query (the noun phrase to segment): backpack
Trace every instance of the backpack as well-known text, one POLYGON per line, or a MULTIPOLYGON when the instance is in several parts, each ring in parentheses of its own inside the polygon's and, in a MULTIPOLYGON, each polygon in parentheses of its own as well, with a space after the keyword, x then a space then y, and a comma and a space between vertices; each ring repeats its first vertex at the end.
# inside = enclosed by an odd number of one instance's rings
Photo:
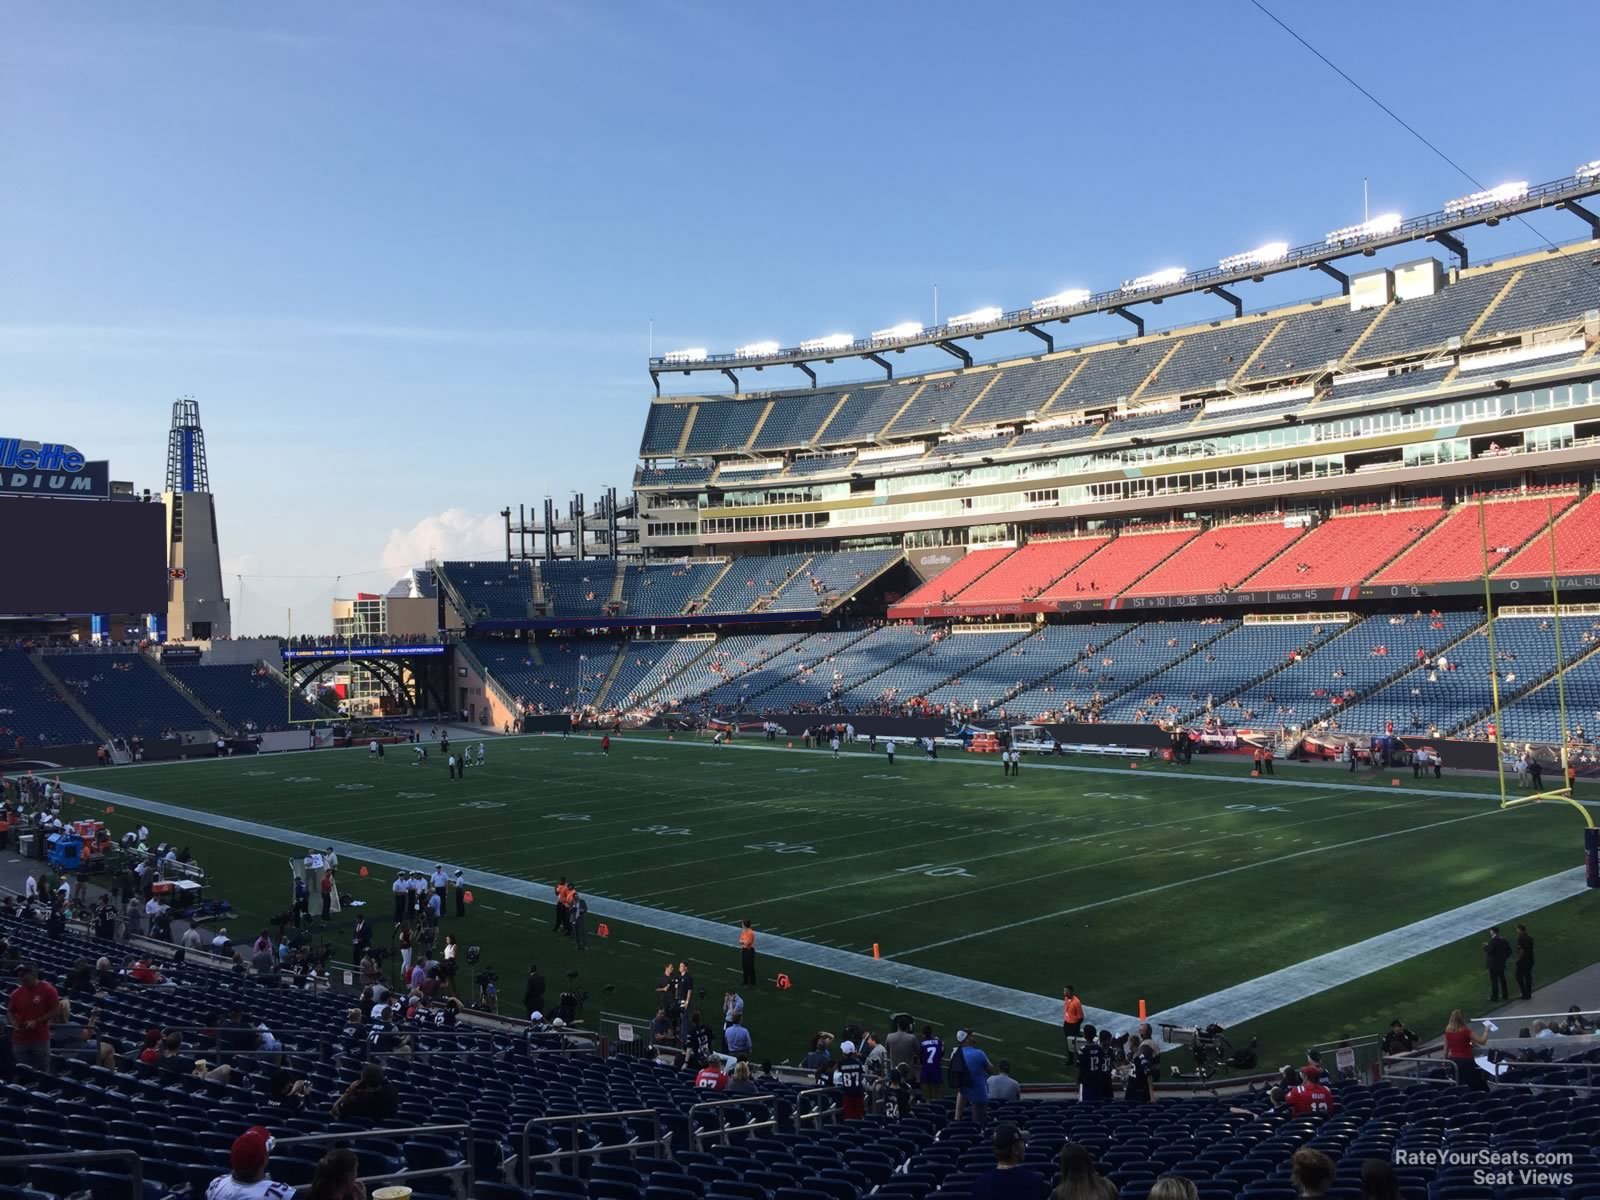
POLYGON ((969 1080, 965 1057, 965 1047, 958 1046, 952 1053, 947 1070, 947 1074, 952 1087, 961 1088, 968 1086, 969 1080))

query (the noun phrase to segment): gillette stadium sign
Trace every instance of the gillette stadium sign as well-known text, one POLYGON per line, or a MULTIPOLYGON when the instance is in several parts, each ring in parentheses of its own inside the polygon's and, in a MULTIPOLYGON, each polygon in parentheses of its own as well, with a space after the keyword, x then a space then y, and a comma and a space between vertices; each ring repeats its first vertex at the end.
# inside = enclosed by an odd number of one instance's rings
POLYGON ((33 442, 15 438, 0 438, 0 493, 40 494, 79 498, 105 498, 109 496, 109 467, 106 461, 87 461, 81 452, 66 444, 33 442))

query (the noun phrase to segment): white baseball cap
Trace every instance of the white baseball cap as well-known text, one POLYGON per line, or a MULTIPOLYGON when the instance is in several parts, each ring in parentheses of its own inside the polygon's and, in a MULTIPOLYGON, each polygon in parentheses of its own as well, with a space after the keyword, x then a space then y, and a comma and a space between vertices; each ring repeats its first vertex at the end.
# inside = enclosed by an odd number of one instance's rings
POLYGON ((847 1055, 855 1053, 856 1048, 854 1042, 845 1039, 841 1044, 840 1048, 842 1053, 847 1055))

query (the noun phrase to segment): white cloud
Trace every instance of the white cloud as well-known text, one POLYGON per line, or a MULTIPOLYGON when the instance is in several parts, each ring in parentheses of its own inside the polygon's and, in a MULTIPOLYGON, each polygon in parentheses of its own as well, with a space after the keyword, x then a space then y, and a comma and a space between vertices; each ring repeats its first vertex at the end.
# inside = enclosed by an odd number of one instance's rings
POLYGON ((459 508, 451 508, 437 514, 425 517, 407 530, 391 529, 383 554, 384 565, 400 573, 431 558, 446 559, 469 559, 477 557, 502 558, 504 551, 505 528, 503 518, 496 514, 475 514, 459 508))

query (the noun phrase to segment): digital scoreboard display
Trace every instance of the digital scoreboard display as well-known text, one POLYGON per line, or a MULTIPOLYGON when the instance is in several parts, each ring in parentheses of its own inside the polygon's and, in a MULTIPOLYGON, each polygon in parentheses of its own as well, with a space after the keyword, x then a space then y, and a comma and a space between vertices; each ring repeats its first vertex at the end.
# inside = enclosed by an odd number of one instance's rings
POLYGON ((164 504, 135 501, 75 500, 0 493, 0 615, 131 614, 166 612, 167 584, 164 504))

